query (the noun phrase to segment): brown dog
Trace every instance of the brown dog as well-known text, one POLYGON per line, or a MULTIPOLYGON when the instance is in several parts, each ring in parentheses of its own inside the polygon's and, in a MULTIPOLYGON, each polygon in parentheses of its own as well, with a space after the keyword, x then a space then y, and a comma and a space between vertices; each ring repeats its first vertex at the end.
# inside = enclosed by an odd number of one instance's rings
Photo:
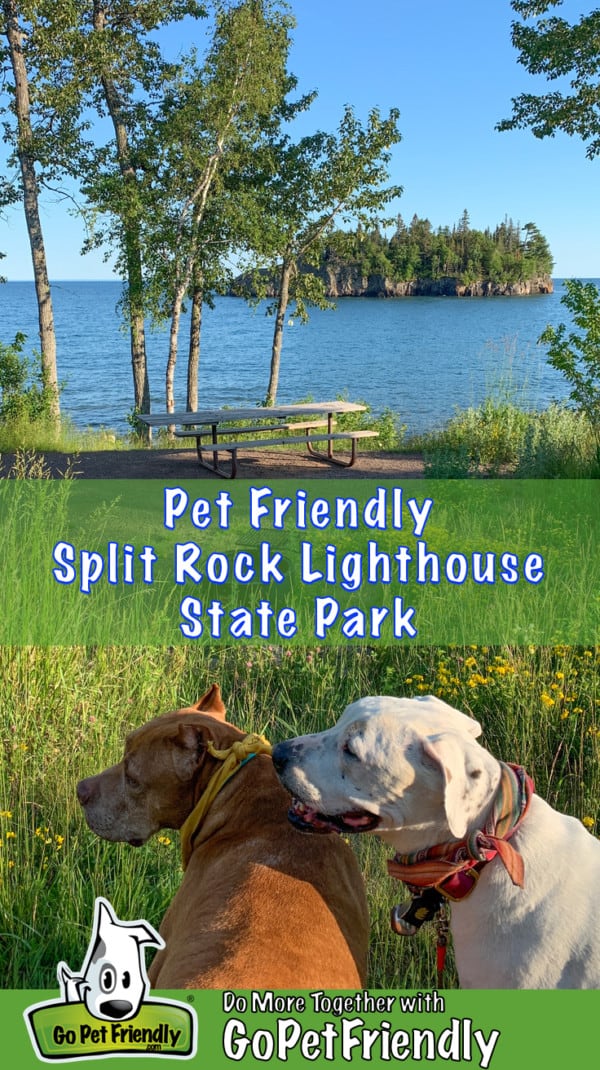
MULTIPOLYGON (((314 837, 295 830, 288 821, 289 797, 278 781, 269 754, 258 754, 241 766, 216 794, 198 829, 184 828, 184 860, 188 858, 184 879, 159 928, 167 947, 157 953, 148 974, 153 988, 267 989, 354 988, 365 985, 368 935, 368 915, 362 876, 351 848, 337 836, 314 837)), ((123 762, 80 782, 76 791, 90 829, 105 839, 141 845, 162 828, 181 829, 221 762, 208 751, 209 741, 221 752, 244 739, 244 733, 226 721, 219 689, 215 684, 195 706, 162 715, 128 736, 123 762)))

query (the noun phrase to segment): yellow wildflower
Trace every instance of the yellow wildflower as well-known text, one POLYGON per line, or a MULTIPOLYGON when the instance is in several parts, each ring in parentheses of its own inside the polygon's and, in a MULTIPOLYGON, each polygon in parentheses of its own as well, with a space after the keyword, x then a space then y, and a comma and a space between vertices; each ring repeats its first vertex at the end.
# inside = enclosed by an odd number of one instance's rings
POLYGON ((589 830, 590 830, 594 827, 595 823, 594 819, 590 816, 585 816, 582 820, 583 825, 589 830))

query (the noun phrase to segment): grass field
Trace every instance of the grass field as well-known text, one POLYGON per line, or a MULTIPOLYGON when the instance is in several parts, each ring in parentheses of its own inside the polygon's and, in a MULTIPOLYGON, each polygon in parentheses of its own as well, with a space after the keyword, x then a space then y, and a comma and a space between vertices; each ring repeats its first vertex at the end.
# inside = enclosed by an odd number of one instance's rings
MULTIPOLYGON (((304 732, 318 730, 332 724, 348 702, 367 694, 437 694, 482 721, 485 744, 499 757, 524 764, 536 781, 537 791, 554 806, 580 818, 593 835, 600 833, 600 648, 557 647, 324 649, 228 648, 0 647, 0 726, 3 754, 0 772, 0 976, 4 988, 56 988, 56 965, 62 958, 77 970, 86 951, 95 895, 107 895, 120 917, 143 917, 157 926, 181 878, 177 833, 166 832, 139 850, 98 840, 87 828, 75 796, 76 781, 120 759, 125 733, 159 713, 195 701, 211 681, 220 681, 230 720, 248 730, 263 732, 273 741, 304 732)), ((433 933, 422 933, 412 941, 401 941, 389 928, 389 908, 405 896, 401 887, 386 876, 384 849, 374 837, 352 837, 366 876, 372 923, 370 977, 371 988, 420 988, 435 985, 433 933)), ((446 985, 455 984, 451 959, 446 985)))

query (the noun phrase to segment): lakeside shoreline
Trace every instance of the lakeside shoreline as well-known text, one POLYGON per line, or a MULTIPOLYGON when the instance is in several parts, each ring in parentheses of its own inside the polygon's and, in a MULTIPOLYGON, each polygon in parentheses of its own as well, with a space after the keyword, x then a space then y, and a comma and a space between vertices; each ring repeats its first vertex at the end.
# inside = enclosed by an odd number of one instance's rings
MULTIPOLYGON (((334 301, 351 298, 385 300, 426 297, 454 297, 458 298, 481 297, 487 298, 502 297, 530 297, 551 295, 554 291, 554 279, 548 275, 542 275, 516 281, 501 283, 488 278, 475 279, 466 283, 457 276, 442 276, 438 278, 416 277, 406 280, 398 280, 379 274, 363 275, 354 264, 332 267, 328 265, 318 270, 306 269, 305 274, 312 274, 323 282, 325 299, 334 301)), ((225 296, 247 299, 243 291, 247 285, 244 279, 237 279, 233 286, 239 286, 239 292, 232 290, 225 296)), ((275 289, 270 283, 263 295, 272 300, 276 295, 275 289)), ((257 297, 251 288, 247 292, 253 298, 257 297)))
MULTIPOLYGON (((541 406, 565 394, 560 376, 546 365, 537 340, 548 324, 556 325, 564 319, 560 288, 552 295, 469 301, 430 297, 383 300, 339 299, 336 311, 311 310, 308 324, 286 324, 279 401, 286 404, 309 398, 343 397, 366 402, 375 415, 393 407, 411 435, 439 428, 454 410, 482 402, 486 394, 507 390, 530 406, 541 406)), ((129 430, 128 414, 133 399, 130 347, 116 308, 122 288, 118 281, 62 283, 54 291, 62 408, 78 429, 104 429, 124 436, 129 430)), ((247 407, 266 395, 273 328, 265 300, 254 312, 242 299, 216 298, 214 309, 207 309, 203 321, 199 384, 202 408, 247 407)), ((28 337, 24 352, 34 363, 38 326, 33 283, 10 283, 0 288, 0 337, 9 345, 18 329, 28 337)), ((148 374, 153 407, 163 411, 165 366, 168 338, 166 330, 158 328, 147 335, 148 374)), ((186 397, 187 367, 185 345, 190 320, 183 319, 181 349, 175 372, 175 391, 179 406, 186 397)))

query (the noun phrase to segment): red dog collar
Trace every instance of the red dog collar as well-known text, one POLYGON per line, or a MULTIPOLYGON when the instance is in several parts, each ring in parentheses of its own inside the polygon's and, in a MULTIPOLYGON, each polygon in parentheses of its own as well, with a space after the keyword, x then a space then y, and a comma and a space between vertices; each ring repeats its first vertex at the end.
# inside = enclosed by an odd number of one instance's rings
POLYGON ((473 891, 482 868, 498 855, 514 884, 522 887, 524 883, 524 865, 521 855, 507 842, 525 817, 534 789, 534 783, 522 767, 501 762, 501 780, 493 801, 491 813, 483 829, 475 831, 462 840, 443 843, 411 854, 398 854, 387 863, 389 875, 406 883, 413 892, 417 893, 427 888, 433 888, 445 898, 455 901, 465 898, 473 891))

